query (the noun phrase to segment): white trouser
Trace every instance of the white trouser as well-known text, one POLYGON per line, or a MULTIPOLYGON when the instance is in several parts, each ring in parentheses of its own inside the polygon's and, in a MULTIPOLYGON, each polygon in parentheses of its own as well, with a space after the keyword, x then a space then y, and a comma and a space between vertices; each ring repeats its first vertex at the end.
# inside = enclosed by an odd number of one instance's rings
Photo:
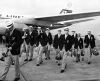
POLYGON ((38 49, 37 55, 38 54, 37 60, 37 64, 41 64, 39 63, 43 60, 42 59, 44 48, 45 47, 40 45, 42 44, 39 44, 38 49))
POLYGON ((29 59, 32 59, 33 57, 34 46, 35 48, 34 44, 32 47, 29 43, 28 45, 26 44, 25 43, 26 51, 26 58, 27 60, 29 56, 29 59), (29 55, 30 52, 30 57, 29 55))
POLYGON ((45 47, 45 57, 48 58, 50 57, 50 51, 51 47, 48 43, 45 47))
MULTIPOLYGON (((58 57, 60 56, 63 57, 63 51, 60 51, 59 47, 58 49, 55 49, 56 53, 56 56, 55 57, 59 56, 58 57)), ((61 60, 58 60, 55 62, 60 63, 61 60)))
POLYGON ((67 51, 68 52, 64 51, 62 62, 61 69, 65 69, 65 67, 68 63, 69 65, 71 61, 71 52, 67 51))
POLYGON ((92 61, 91 60, 91 55, 92 57, 91 53, 92 49, 90 47, 86 48, 85 48, 84 52, 85 50, 85 60, 88 62, 92 61))
POLYGON ((13 59, 15 67, 15 78, 19 78, 20 77, 20 73, 19 62, 19 56, 17 55, 12 55, 8 53, 8 57, 6 59, 6 63, 4 72, 0 78, 0 80, 5 80, 10 67, 12 63, 12 59, 13 59))

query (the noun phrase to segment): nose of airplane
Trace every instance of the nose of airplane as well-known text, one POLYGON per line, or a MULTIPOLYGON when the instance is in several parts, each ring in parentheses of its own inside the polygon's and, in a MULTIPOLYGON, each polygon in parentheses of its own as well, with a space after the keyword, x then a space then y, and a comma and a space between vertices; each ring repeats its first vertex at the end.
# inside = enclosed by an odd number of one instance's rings
POLYGON ((6 26, 4 22, 0 22, 0 34, 4 34, 6 30, 6 26))
POLYGON ((0 26, 0 34, 4 34, 6 30, 6 27, 0 26))

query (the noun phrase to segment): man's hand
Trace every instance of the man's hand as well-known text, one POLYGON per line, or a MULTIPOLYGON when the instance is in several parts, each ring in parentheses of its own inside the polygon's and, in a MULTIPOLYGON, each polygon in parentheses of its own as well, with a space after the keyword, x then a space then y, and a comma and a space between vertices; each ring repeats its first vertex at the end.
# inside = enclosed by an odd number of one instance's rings
POLYGON ((25 36, 22 36, 22 39, 25 39, 25 36))
POLYGON ((5 40, 7 38, 5 36, 1 36, 3 37, 1 38, 5 40))
POLYGON ((10 50, 12 50, 12 47, 7 48, 10 50))

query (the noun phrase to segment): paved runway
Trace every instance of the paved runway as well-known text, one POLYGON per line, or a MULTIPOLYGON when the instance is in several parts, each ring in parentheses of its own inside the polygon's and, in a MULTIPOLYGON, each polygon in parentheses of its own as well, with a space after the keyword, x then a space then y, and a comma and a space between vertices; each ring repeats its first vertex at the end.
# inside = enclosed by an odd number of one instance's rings
MULTIPOLYGON (((96 57, 97 56, 93 56, 92 60, 92 64, 89 65, 84 62, 78 63, 73 62, 75 61, 75 58, 68 58, 70 59, 69 62, 68 66, 66 70, 66 72, 61 74, 60 71, 60 66, 57 66, 57 65, 54 58, 55 54, 55 52, 53 49, 51 52, 51 58, 53 59, 46 61, 45 59, 42 65, 40 66, 36 66, 36 60, 37 54, 35 49, 34 56, 34 60, 30 62, 26 63, 24 61, 25 57, 25 53, 23 53, 22 57, 20 59, 21 75, 21 80, 19 81, 100 81, 100 55, 96 57)), ((11 66, 11 67, 8 74, 7 79, 7 81, 13 81, 14 77, 14 66, 11 66)), ((4 69, 5 63, 5 62, 0 61, 0 75, 1 75, 4 69)), ((0 51, 2 54, 2 46, 0 46, 0 51)), ((4 52, 7 49, 3 49, 4 52)), ((0 56, 1 58, 1 53, 0 56)))

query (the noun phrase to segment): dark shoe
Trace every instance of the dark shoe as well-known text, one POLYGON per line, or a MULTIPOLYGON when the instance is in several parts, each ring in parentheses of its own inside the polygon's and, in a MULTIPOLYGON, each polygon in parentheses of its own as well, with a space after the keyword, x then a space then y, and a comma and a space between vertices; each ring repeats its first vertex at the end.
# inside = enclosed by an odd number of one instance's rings
POLYGON ((40 66, 40 64, 36 64, 36 66, 40 66))
POLYGON ((39 63, 42 64, 44 62, 42 61, 39 63))
POLYGON ((80 62, 80 59, 78 59, 78 62, 80 62))
POLYGON ((62 64, 58 63, 58 67, 59 66, 62 64))
POLYGON ((28 61, 28 59, 23 60, 26 61, 28 61))
POLYGON ((76 63, 78 63, 78 60, 76 60, 76 63))
POLYGON ((61 70, 60 73, 64 73, 65 70, 61 70))
POLYGON ((48 60, 46 57, 45 60, 48 60))
POLYGON ((14 62, 12 62, 12 65, 14 65, 14 62))
POLYGON ((2 58, 1 56, 0 60, 3 61, 5 61, 3 56, 2 58))
POLYGON ((19 78, 15 78, 14 81, 19 81, 21 79, 19 78))
POLYGON ((88 64, 91 64, 91 62, 88 62, 88 64))
POLYGON ((47 58, 50 60, 50 57, 47 58))
POLYGON ((65 70, 67 67, 67 63, 65 66, 65 70))
POLYGON ((4 81, 2 80, 0 80, 0 81, 4 81))
POLYGON ((29 61, 32 61, 32 59, 29 59, 29 61))

